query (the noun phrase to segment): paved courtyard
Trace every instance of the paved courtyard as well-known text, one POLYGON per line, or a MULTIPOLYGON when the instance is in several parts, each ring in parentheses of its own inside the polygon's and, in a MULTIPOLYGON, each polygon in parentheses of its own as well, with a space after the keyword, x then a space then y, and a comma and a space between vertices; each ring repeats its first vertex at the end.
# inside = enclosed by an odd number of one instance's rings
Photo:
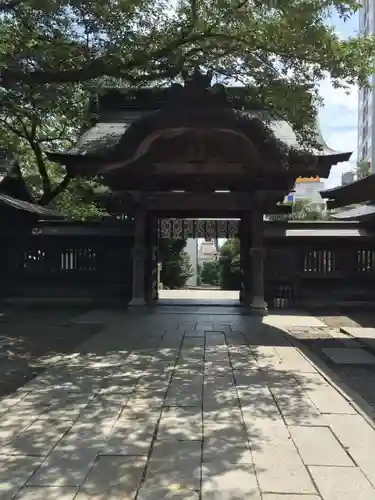
POLYGON ((271 315, 264 320, 239 315, 237 308, 175 308, 161 307, 157 312, 143 315, 104 311, 92 311, 79 316, 71 322, 76 326, 97 325, 99 332, 69 354, 53 359, 46 370, 0 402, 0 499, 35 500, 162 500, 375 500, 375 431, 353 401, 337 388, 288 333, 288 329, 319 328, 322 322, 306 315, 271 315))

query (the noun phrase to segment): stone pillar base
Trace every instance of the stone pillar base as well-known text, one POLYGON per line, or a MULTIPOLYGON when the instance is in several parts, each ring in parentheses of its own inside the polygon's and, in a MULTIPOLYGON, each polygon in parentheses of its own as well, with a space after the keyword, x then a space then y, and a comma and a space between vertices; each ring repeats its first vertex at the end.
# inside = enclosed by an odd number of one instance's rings
POLYGON ((268 315, 268 309, 267 304, 263 299, 262 297, 253 297, 249 306, 250 312, 251 315, 256 316, 264 316, 268 315))
POLYGON ((128 307, 147 307, 147 305, 145 299, 142 297, 136 298, 138 297, 134 298, 129 302, 128 307))

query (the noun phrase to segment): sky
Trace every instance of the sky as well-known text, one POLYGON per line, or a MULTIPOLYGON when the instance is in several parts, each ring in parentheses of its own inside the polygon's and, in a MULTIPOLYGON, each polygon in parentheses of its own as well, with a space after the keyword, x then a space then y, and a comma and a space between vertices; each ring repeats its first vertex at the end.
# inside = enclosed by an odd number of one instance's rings
MULTIPOLYGON (((323 136, 328 146, 341 152, 354 151, 350 161, 332 167, 330 177, 324 181, 326 188, 334 187, 341 184, 341 174, 354 168, 356 163, 357 133, 358 95, 358 89, 353 87, 348 96, 342 89, 333 89, 328 79, 321 83, 320 90, 320 94, 324 100, 324 105, 319 114, 319 122, 323 136)), ((338 33, 344 38, 354 35, 358 30, 358 18, 356 16, 345 22, 341 20, 335 15, 331 21, 338 33)))

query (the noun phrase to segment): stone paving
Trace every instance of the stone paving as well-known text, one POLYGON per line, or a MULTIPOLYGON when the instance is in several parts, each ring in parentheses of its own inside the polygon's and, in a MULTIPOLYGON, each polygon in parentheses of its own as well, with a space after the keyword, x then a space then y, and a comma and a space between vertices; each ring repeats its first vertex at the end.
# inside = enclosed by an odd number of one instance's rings
POLYGON ((339 326, 340 322, 334 322, 334 326, 329 326, 323 323, 321 326, 288 328, 288 332, 308 349, 309 353, 313 353, 321 359, 340 379, 348 387, 362 398, 370 408, 368 415, 375 421, 375 328, 368 328, 339 326))
POLYGON ((101 322, 104 328, 72 354, 64 356, 44 372, 0 403, 0 499, 33 500, 162 500, 375 500, 375 430, 355 408, 290 341, 286 328, 319 326, 319 320, 306 316, 270 316, 263 320, 228 313, 219 307, 216 314, 176 314, 174 310, 145 315, 113 313, 94 311, 78 318, 80 324, 101 322))

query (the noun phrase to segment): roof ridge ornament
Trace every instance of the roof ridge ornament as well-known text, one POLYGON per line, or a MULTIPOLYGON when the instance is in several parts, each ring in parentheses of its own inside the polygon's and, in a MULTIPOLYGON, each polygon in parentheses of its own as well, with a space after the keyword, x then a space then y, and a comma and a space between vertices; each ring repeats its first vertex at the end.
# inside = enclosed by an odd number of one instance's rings
POLYGON ((184 81, 184 87, 194 90, 208 90, 211 86, 212 79, 213 75, 212 72, 207 72, 207 74, 202 73, 199 69, 195 69, 195 70, 190 76, 187 70, 182 71, 181 75, 184 81))
POLYGON ((186 113, 190 114, 195 110, 201 112, 204 110, 216 113, 222 112, 223 108, 227 109, 231 109, 231 104, 228 98, 224 87, 218 84, 212 85, 213 72, 202 73, 199 69, 195 69, 192 73, 187 70, 183 70, 181 74, 184 84, 174 83, 169 87, 169 95, 161 109, 173 110, 173 114, 180 113, 186 113))

